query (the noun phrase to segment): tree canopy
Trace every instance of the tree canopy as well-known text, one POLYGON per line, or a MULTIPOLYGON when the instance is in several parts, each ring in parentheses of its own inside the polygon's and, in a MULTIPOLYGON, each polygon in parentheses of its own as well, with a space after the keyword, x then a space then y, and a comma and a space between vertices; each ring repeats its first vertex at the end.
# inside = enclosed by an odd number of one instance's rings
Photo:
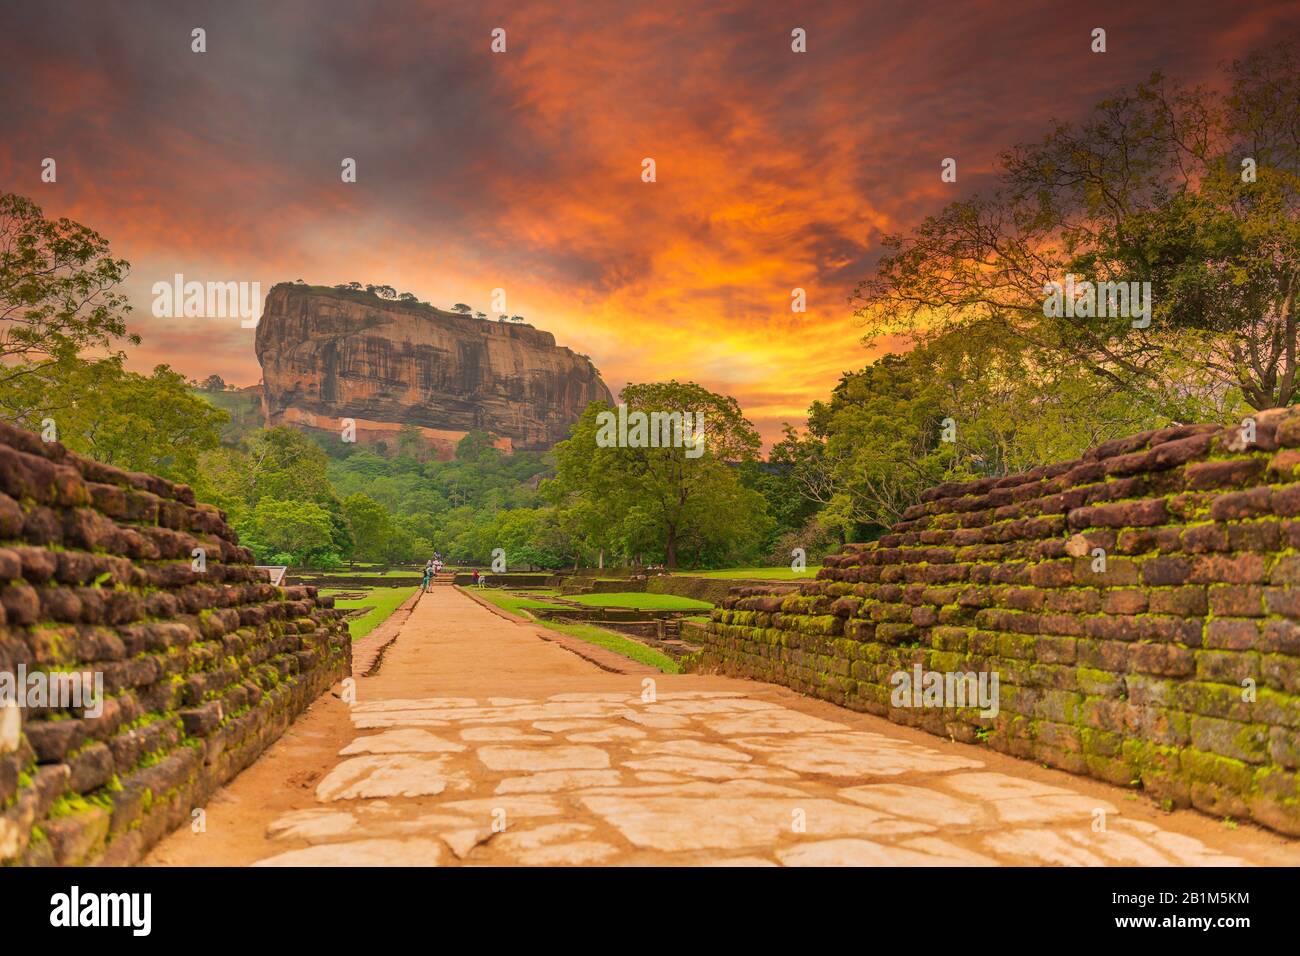
POLYGON ((1255 409, 1292 403, 1298 393, 1296 298, 1300 282, 1300 72, 1295 70, 1300 42, 1291 40, 1231 64, 1223 91, 1186 87, 1156 74, 1133 90, 1105 99, 1079 124, 1058 123, 1039 141, 1007 150, 995 189, 949 205, 906 236, 890 236, 876 272, 855 291, 856 313, 867 322, 869 341, 900 332, 918 337, 989 321, 1000 323, 1050 361, 1077 364, 1169 420, 1199 419, 1233 390, 1255 409), (1071 275, 1093 282, 1149 282, 1154 307, 1147 327, 1124 316, 1046 316, 1045 289, 1071 275))
POLYGON ((732 398, 713 393, 696 384, 672 382, 627 385, 619 396, 630 411, 704 414, 704 452, 697 457, 688 456, 682 447, 632 447, 604 446, 597 440, 600 414, 611 410, 603 401, 590 404, 568 439, 554 448, 558 474, 547 490, 560 509, 562 527, 589 552, 610 553, 676 568, 685 555, 696 566, 753 551, 770 525, 763 496, 743 483, 737 465, 755 458, 761 439, 732 398))
POLYGON ((125 318, 131 307, 118 287, 130 268, 126 261, 111 257, 108 241, 91 229, 67 218, 47 219, 34 201, 12 193, 0 195, 0 386, 25 378, 42 378, 52 370, 79 357, 84 350, 112 350, 121 342, 139 344, 139 338, 127 332, 125 318))

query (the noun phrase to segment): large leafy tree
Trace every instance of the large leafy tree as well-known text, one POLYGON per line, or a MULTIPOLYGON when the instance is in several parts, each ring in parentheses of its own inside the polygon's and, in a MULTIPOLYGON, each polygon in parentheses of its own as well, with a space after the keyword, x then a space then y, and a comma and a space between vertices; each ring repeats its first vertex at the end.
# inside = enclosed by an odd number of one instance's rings
POLYGON ((1204 416, 1207 405, 1235 390, 1254 408, 1291 404, 1298 397, 1296 292, 1300 291, 1300 118, 1300 42, 1291 40, 1231 65, 1222 91, 1185 87, 1159 76, 1098 104, 1090 117, 1079 124, 1058 124, 1040 141, 1007 151, 996 189, 946 207, 907 236, 891 236, 877 271, 855 291, 857 314, 868 322, 869 338, 900 332, 919 336, 993 320, 1056 361, 1079 365, 1166 419, 1182 420, 1204 416), (1045 287, 1069 275, 1093 282, 1151 282, 1153 309, 1149 326, 1135 328, 1132 317, 1050 317, 1044 314, 1045 287))
POLYGON ((121 341, 138 344, 139 337, 127 333, 125 319, 130 307, 118 288, 129 268, 127 262, 111 257, 108 241, 93 230, 66 218, 47 219, 34 201, 15 194, 0 194, 0 386, 26 378, 42 378, 89 350, 112 350, 121 341))
POLYGON ((331 528, 329 553, 337 560, 352 555, 354 547, 352 533, 339 498, 328 477, 329 462, 321 447, 297 429, 282 426, 257 431, 245 436, 239 447, 224 447, 205 454, 201 458, 195 485, 198 496, 225 509, 236 529, 259 545, 268 539, 264 531, 265 521, 256 517, 263 501, 310 503, 327 516, 331 528))
POLYGON ((431 549, 428 542, 420 538, 408 528, 401 518, 367 495, 357 492, 343 500, 342 506, 354 543, 353 557, 364 561, 383 562, 412 561, 426 555, 431 549))
POLYGON ((686 556, 694 563, 712 563, 753 551, 765 535, 770 522, 762 495, 743 484, 737 465, 755 458, 761 439, 733 398, 712 393, 696 384, 672 382, 627 385, 619 396, 630 412, 699 413, 704 414, 704 451, 690 458, 681 447, 602 447, 598 439, 600 413, 611 411, 605 403, 591 403, 567 440, 556 446, 557 477, 550 491, 568 522, 565 530, 598 550, 610 550, 628 557, 660 560, 672 569, 686 556))
POLYGON ((65 218, 47 219, 35 202, 14 194, 0 195, 0 415, 105 463, 186 481, 196 480, 199 455, 217 445, 226 414, 193 395, 185 379, 165 365, 157 366, 149 376, 126 371, 119 345, 140 342, 125 326, 130 307, 118 287, 128 271, 127 262, 112 257, 107 240, 89 228, 65 218))
POLYGON ((886 355, 860 371, 844 375, 827 402, 815 402, 809 410, 807 431, 787 430, 770 455, 794 495, 818 506, 817 521, 844 540, 860 540, 897 521, 925 488, 944 480, 1008 474, 1076 456, 1091 445, 1160 423, 1158 416, 1110 383, 1073 366, 1054 365, 1008 330, 988 320, 935 336, 906 353, 886 355))
POLYGON ((227 414, 194 394, 183 376, 162 364, 148 376, 126 371, 116 359, 93 362, 72 361, 60 364, 61 375, 45 378, 12 380, 4 393, 19 425, 41 432, 43 422, 53 422, 60 442, 97 460, 130 470, 145 471, 192 483, 197 478, 201 453, 217 447, 227 414))
POLYGON ((309 500, 337 511, 338 503, 337 496, 328 478, 328 460, 323 450, 302 432, 286 425, 257 431, 244 441, 249 458, 249 471, 245 476, 248 500, 255 503, 265 496, 282 500, 309 500))
POLYGON ((261 560, 277 563, 282 562, 295 565, 333 566, 340 562, 341 557, 334 548, 334 526, 329 512, 313 502, 301 500, 280 500, 263 496, 254 508, 246 527, 245 543, 251 547, 261 560))

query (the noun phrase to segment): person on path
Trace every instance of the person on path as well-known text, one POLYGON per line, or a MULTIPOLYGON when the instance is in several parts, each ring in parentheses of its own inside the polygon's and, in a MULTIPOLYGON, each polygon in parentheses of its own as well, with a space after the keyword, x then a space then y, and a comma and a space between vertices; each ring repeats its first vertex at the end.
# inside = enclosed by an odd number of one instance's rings
POLYGON ((434 573, 433 562, 429 561, 426 565, 423 572, 422 589, 424 591, 429 591, 430 583, 434 573))
POLYGON ((473 586, 477 587, 479 584, 479 572, 477 568, 475 568, 472 573, 472 580, 473 586))

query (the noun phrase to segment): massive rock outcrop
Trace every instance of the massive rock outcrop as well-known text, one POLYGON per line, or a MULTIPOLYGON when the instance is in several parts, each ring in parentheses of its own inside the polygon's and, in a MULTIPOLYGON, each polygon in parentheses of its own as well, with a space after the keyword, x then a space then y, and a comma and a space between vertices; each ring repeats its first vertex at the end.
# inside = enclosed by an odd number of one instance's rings
POLYGON ((268 423, 339 431, 341 418, 355 419, 360 439, 374 439, 410 423, 421 427, 427 439, 446 453, 469 430, 491 430, 515 449, 544 449, 565 438, 569 427, 592 400, 611 401, 610 393, 590 360, 556 344, 553 335, 536 328, 468 318, 416 303, 386 301, 367 293, 283 283, 270 289, 256 335, 256 352, 263 369, 263 401, 268 423))

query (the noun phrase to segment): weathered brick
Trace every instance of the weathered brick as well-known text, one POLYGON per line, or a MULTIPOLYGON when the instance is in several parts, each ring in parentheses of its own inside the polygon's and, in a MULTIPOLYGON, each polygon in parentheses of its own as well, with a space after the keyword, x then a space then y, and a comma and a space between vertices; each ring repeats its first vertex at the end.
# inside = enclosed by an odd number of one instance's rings
POLYGON ((1192 741, 1196 749, 1253 764, 1264 763, 1268 758, 1269 737, 1267 728, 1262 725, 1243 723, 1193 715, 1191 721, 1192 741))
POLYGON ((1268 581, 1273 584, 1292 585, 1300 585, 1300 556, 1294 555, 1286 555, 1277 559, 1268 576, 1268 581))
POLYGON ((1198 556, 1195 560, 1188 580, 1195 583, 1212 583, 1216 582, 1246 584, 1264 582, 1268 577, 1268 563, 1263 555, 1248 553, 1234 555, 1216 554, 1198 556))
POLYGON ((1205 644, 1207 648, 1234 650, 1258 650, 1261 646, 1259 622, 1251 620, 1222 618, 1208 621, 1205 630, 1205 644))
POLYGON ((1149 592, 1149 608, 1152 613, 1176 615, 1186 617, 1201 617, 1208 613, 1207 589, 1203 586, 1186 586, 1155 589, 1149 592))
POLYGON ((1264 613, 1264 588, 1257 586, 1227 585, 1212 585, 1209 589, 1209 611, 1216 616, 1245 617, 1262 617, 1264 613))
POLYGON ((1142 580, 1147 586, 1156 587, 1183 584, 1191 578, 1193 567, 1193 559, 1171 556, 1145 559, 1141 563, 1142 580))
POLYGON ((1250 490, 1226 494, 1216 498, 1211 507, 1211 517, 1216 521, 1227 521, 1258 517, 1270 514, 1270 489, 1266 487, 1257 487, 1250 490))
POLYGON ((1185 471, 1186 487, 1193 489, 1205 489, 1238 486, 1260 475, 1265 468, 1265 460, 1261 458, 1246 458, 1200 462, 1188 465, 1185 471))
MULTIPOLYGON (((311 587, 281 591, 258 578, 250 550, 233 544, 234 536, 217 509, 194 507, 193 491, 152 476, 127 473, 80 457, 0 423, 0 541, 0 668, 11 670, 21 663, 33 670, 74 668, 102 676, 105 697, 67 708, 36 707, 24 714, 12 747, 7 726, 0 761, 0 805, 24 807, 24 826, 41 826, 47 840, 2 842, 0 864, 134 863, 176 821, 183 790, 203 780, 195 795, 214 791, 281 731, 286 714, 292 717, 347 670, 350 645, 342 622, 311 587), (182 727, 243 747, 239 759, 206 762, 200 748, 180 746, 182 727), (221 699, 199 701, 181 717, 178 689, 195 673, 207 675, 221 699), (113 823, 100 808, 50 818, 46 815, 69 790, 114 805, 113 823), (188 551, 197 540, 212 548, 208 579, 191 585, 188 551), (183 574, 151 563, 172 555, 183 574), (242 613, 260 626, 237 633, 242 613), (238 718, 229 718, 223 700, 242 709, 238 718), (147 711, 161 716, 135 727, 147 711), (121 790, 109 786, 116 773, 124 782, 121 790)), ((945 560, 939 549, 931 549, 929 560, 945 560)))

